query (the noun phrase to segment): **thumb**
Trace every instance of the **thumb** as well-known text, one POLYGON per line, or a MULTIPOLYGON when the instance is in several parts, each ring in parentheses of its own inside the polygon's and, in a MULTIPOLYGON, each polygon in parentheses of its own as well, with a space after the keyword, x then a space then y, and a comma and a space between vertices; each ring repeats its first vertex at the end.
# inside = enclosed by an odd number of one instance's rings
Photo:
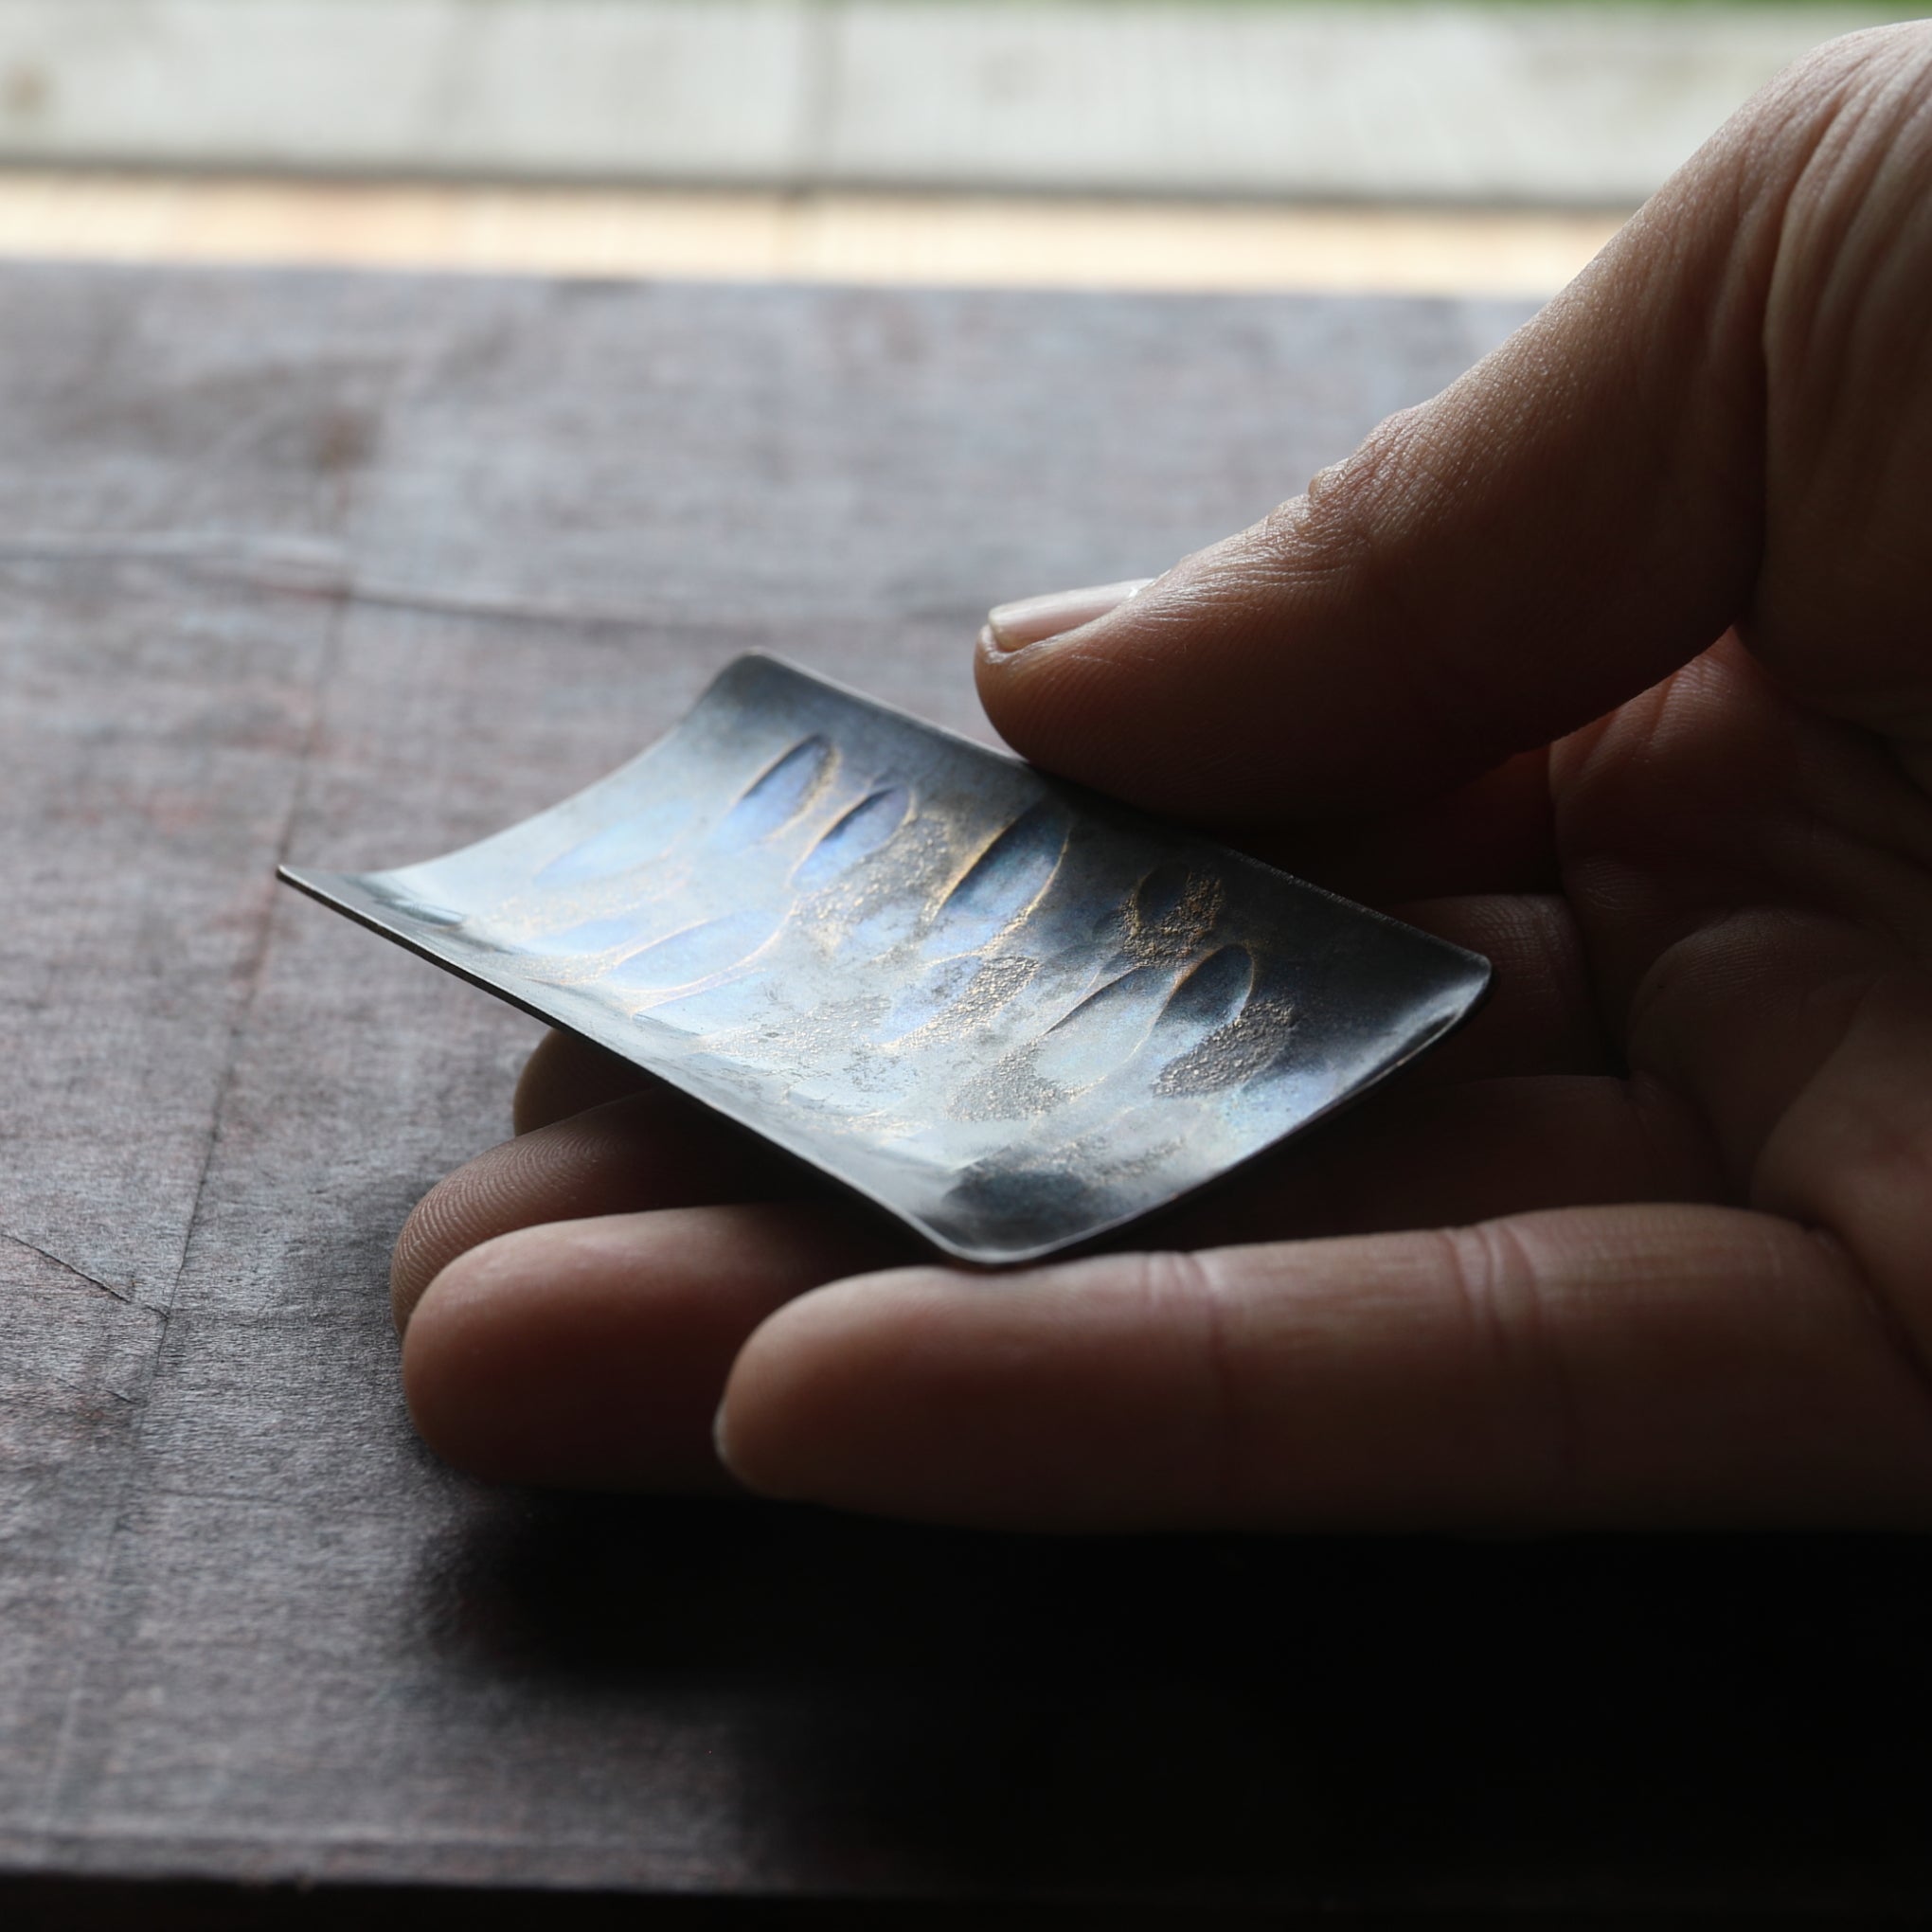
POLYGON ((1764 515, 1764 320, 1788 201, 1858 64, 1857 41, 1836 44, 1774 85, 1707 146, 1559 298, 1450 389, 1381 424, 1356 451, 1256 526, 1188 559, 1153 583, 1039 599, 995 612, 980 640, 978 688, 993 725, 1034 762, 1155 809, 1219 822, 1381 807, 1435 793, 1594 718, 1687 661, 1744 615, 1758 572, 1764 515))

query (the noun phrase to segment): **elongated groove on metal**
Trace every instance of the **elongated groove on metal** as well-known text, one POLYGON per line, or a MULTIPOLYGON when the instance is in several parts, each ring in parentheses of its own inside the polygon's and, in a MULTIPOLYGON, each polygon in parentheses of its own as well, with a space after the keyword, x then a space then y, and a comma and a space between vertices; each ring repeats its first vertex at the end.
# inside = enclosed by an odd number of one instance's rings
POLYGON ((474 847, 392 871, 338 874, 284 867, 286 881, 465 978, 642 1066, 888 1209, 948 1256, 982 1264, 1020 1262, 1084 1241, 1174 1202, 1349 1101, 1454 1030, 1486 993, 1487 961, 1208 841, 1168 828, 771 658, 752 654, 732 663, 669 736, 588 790, 474 847))

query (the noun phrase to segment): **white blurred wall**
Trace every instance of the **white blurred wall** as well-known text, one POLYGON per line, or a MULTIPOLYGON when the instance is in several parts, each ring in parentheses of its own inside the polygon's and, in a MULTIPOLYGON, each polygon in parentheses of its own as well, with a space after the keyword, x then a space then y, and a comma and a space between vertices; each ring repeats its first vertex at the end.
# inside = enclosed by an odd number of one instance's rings
POLYGON ((1155 0, 0 0, 0 161, 821 187, 878 186, 1579 205, 1634 203, 1649 192, 1756 87, 1808 46, 1875 16, 1869 7, 1450 5, 1429 0, 1161 5, 1155 0))

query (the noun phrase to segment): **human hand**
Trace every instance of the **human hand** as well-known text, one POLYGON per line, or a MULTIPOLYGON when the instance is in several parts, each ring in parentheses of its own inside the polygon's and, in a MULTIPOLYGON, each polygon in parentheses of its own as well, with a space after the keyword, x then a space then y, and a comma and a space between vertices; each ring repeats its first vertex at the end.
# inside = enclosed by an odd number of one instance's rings
POLYGON ((482 1474, 602 1487, 728 1486, 931 1519, 1037 1528, 1922 1523, 1932 1516, 1932 30, 1918 25, 1834 43, 1753 102, 1538 319, 1437 400, 1393 419, 1291 504, 1090 620, 1079 600, 994 617, 977 660, 983 702, 1009 741, 1043 766, 1232 834, 1263 855, 1491 955, 1499 969, 1491 1007, 1411 1078, 1161 1230, 1163 1245, 988 1279, 914 1263, 869 1222, 810 1192, 732 1131, 587 1047, 546 1042, 519 1089, 519 1136, 440 1185, 404 1228, 394 1274, 409 1402, 432 1444, 482 1474))

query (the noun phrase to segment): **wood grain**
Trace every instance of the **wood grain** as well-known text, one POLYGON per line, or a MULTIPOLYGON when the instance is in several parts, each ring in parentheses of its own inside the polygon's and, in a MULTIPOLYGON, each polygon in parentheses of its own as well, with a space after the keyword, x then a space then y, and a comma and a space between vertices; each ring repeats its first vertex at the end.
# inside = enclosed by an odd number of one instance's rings
POLYGON ((1254 1910, 1923 1905, 1932 1895, 1921 1544, 1879 1540, 1474 1545, 1221 1540, 1072 1544, 929 1532, 775 1509, 575 1499, 483 1489, 442 1470, 413 1440, 398 1400, 383 1284, 388 1241, 418 1192, 502 1134, 528 1022, 269 885, 277 857, 364 868, 420 858, 503 824, 608 769, 667 725, 724 659, 769 647, 957 725, 973 724, 962 652, 990 599, 1143 572, 1266 509, 1386 411, 1426 394, 1496 338, 1510 313, 1474 305, 819 291, 21 268, 1 271, 0 692, 0 1860, 20 1911, 71 1912, 79 1880, 314 1881, 795 1899, 969 1900, 1254 1910))

